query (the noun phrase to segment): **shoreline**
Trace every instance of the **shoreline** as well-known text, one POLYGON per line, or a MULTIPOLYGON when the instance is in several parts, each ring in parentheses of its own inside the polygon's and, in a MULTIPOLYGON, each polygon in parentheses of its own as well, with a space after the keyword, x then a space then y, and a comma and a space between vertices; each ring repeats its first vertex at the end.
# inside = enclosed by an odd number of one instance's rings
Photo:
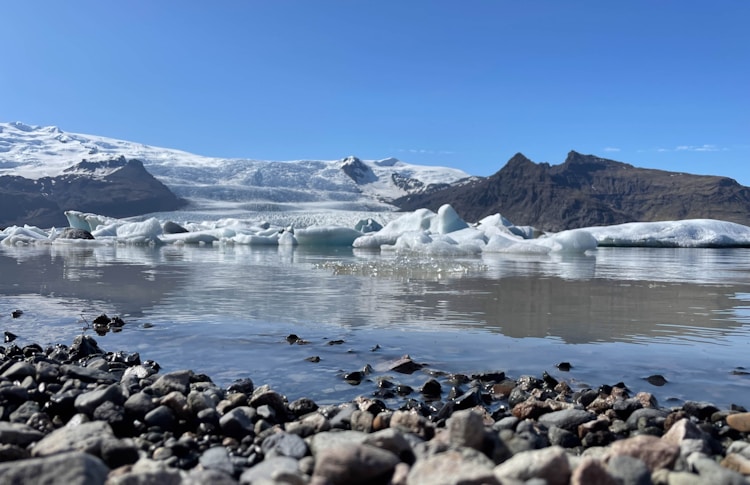
MULTIPOLYGON (((221 389, 208 376, 185 370, 162 373, 157 362, 144 360, 136 353, 103 351, 92 337, 81 335, 69 346, 6 345, 0 355, 0 477, 11 483, 40 482, 46 477, 53 483, 217 483, 314 484, 363 483, 382 484, 517 483, 532 479, 545 479, 549 483, 662 483, 747 483, 750 471, 750 413, 738 405, 725 410, 706 402, 687 401, 678 406, 660 406, 652 393, 632 394, 623 383, 573 391, 568 384, 543 372, 540 377, 522 376, 514 380, 501 372, 460 375, 434 374, 418 389, 403 389, 384 378, 378 381, 376 394, 325 406, 305 397, 289 402, 279 391, 244 378, 221 389), (395 397, 399 407, 386 405, 395 397)), ((410 374, 422 366, 406 357, 392 364, 390 372, 410 374)), ((370 372, 366 368, 343 376, 346 381, 359 381, 370 372)))

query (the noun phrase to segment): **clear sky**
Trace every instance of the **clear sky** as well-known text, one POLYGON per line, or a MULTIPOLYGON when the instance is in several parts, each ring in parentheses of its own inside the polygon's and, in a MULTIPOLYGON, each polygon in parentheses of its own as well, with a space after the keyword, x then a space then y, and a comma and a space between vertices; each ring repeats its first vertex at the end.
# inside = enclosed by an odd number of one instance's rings
POLYGON ((730 176, 750 186, 750 0, 514 1, 360 0, 128 1, 36 0, 4 2, 0 15, 0 120, 57 126, 66 131, 106 136, 213 156, 274 160, 396 157, 410 163, 457 167, 476 175, 491 175, 518 151, 536 162, 562 163, 570 149, 650 168, 730 176))

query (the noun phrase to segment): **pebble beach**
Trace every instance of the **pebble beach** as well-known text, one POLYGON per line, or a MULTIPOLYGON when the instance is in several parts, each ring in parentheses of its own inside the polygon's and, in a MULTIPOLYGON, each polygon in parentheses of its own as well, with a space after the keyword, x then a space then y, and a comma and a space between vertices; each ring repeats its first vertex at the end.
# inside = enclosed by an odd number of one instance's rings
MULTIPOLYGON (((210 377, 187 369, 163 372, 158 363, 136 353, 104 351, 91 336, 81 335, 68 345, 43 346, 8 343, 0 351, 0 483, 131 484, 276 484, 280 485, 393 484, 639 484, 750 483, 750 413, 739 404, 723 410, 707 402, 686 401, 676 406, 661 405, 651 393, 631 391, 624 383, 604 384, 597 388, 573 389, 569 384, 542 371, 538 376, 506 376, 502 370, 468 375, 428 372, 420 389, 405 389, 385 379, 375 379, 376 387, 351 401, 318 406, 312 396, 289 401, 282 392, 246 377, 221 388, 210 377)), ((393 372, 413 373, 422 366, 405 355, 390 367, 393 372)), ((363 376, 350 372, 344 379, 355 380, 363 376)))

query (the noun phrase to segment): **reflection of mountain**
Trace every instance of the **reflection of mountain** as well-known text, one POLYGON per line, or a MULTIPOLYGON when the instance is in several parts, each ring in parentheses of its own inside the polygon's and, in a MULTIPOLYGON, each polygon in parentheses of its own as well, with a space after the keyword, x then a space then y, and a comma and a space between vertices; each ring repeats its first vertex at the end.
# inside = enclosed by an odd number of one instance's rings
POLYGON ((423 311, 427 317, 440 315, 436 309, 456 321, 464 321, 465 325, 499 332, 509 337, 557 337, 568 343, 610 342, 614 341, 635 342, 662 338, 690 339, 713 338, 726 335, 742 325, 721 314, 738 304, 733 298, 734 291, 727 288, 680 283, 655 283, 647 281, 621 281, 604 279, 570 280, 554 277, 537 277, 512 276, 498 279, 464 278, 458 284, 426 283, 418 298, 404 294, 402 298, 423 311), (453 292, 446 291, 452 287, 461 289, 453 292))
MULTIPOLYGON (((94 247, 53 246, 36 249, 27 247, 6 249, 0 252, 0 274, 5 276, 0 282, 0 294, 5 296, 36 295, 55 298, 90 307, 92 303, 100 305, 99 311, 138 316, 147 308, 151 307, 183 285, 187 270, 177 266, 167 271, 153 271, 154 265, 167 263, 158 249, 143 247, 98 246, 94 247)), ((83 311, 83 309, 69 308, 74 311, 83 311)))

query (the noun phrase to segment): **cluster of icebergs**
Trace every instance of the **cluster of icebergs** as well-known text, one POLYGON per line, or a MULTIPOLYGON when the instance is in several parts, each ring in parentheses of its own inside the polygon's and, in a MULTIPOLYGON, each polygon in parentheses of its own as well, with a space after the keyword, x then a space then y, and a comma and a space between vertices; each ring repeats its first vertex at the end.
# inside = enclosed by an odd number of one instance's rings
POLYGON ((228 244, 259 246, 349 246, 362 249, 406 251, 446 255, 468 255, 486 252, 499 253, 544 254, 555 252, 581 253, 602 246, 669 247, 750 247, 750 227, 730 222, 705 219, 627 224, 579 229, 541 235, 535 228, 516 226, 499 214, 489 216, 474 224, 462 220, 450 205, 444 205, 436 212, 426 209, 405 213, 382 226, 372 219, 361 220, 353 228, 333 224, 303 227, 273 226, 269 223, 235 219, 179 224, 152 218, 137 222, 72 211, 65 212, 70 227, 91 233, 93 240, 69 239, 62 230, 54 228, 46 230, 30 226, 12 226, 0 232, 0 244, 11 246, 39 244, 201 244, 205 245, 228 244))

